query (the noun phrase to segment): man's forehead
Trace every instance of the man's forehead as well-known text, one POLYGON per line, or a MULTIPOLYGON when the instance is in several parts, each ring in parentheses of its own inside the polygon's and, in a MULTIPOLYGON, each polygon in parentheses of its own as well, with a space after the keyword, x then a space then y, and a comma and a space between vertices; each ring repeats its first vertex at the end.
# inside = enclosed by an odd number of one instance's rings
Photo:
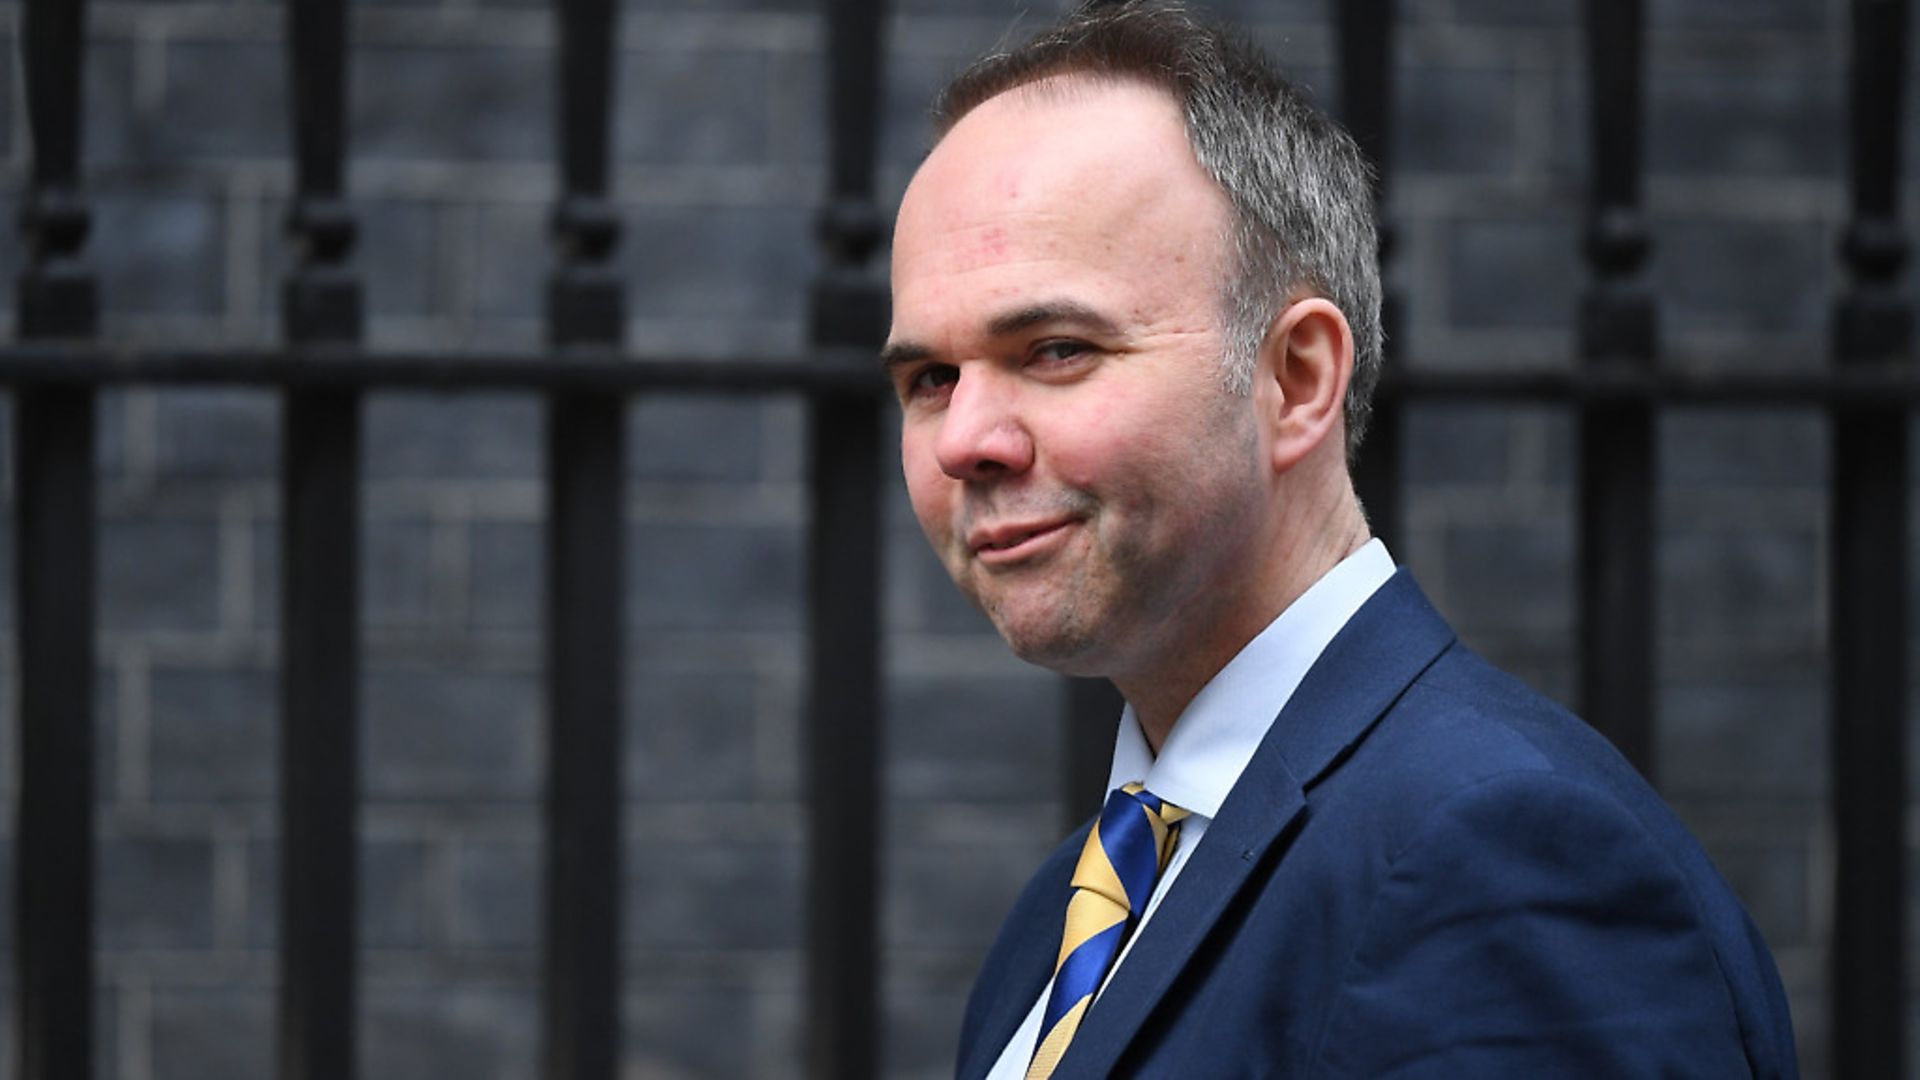
POLYGON ((1192 154, 1178 107, 1162 92, 1144 83, 1052 78, 989 99, 962 118, 935 148, 911 182, 901 205, 898 231, 962 246, 989 256, 1013 234, 1032 236, 1021 226, 1035 223, 1087 227, 1124 224, 1127 216, 1187 189, 1218 193, 1192 154))
POLYGON ((1091 83, 989 99, 956 124, 917 173, 901 203, 892 252, 895 337, 931 341, 953 329, 975 334, 997 314, 1043 296, 1068 297, 1109 312, 1113 318, 1186 307, 1194 296, 1216 296, 1230 215, 1224 195, 1191 152, 1180 111, 1164 93, 1140 83, 1091 83))
POLYGON ((1021 175, 1072 164, 1072 154, 1104 150, 1144 152, 1157 156, 1191 156, 1179 107, 1167 93, 1142 81, 1072 75, 1052 77, 1024 84, 985 100, 958 120, 933 148, 919 173, 983 166, 1001 186, 1021 175))

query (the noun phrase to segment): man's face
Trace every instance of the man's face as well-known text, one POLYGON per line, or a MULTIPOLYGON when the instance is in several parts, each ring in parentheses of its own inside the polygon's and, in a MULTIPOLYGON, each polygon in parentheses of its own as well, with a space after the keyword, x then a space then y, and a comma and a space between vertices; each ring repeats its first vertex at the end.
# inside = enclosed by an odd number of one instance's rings
POLYGON ((1238 598, 1237 582, 1258 555, 1255 524, 1270 495, 1251 400, 1223 390, 1220 291, 1226 268, 1226 199, 1194 159, 1173 101, 1150 87, 1072 81, 992 98, 967 115, 937 146, 904 196, 893 246, 893 325, 885 359, 903 406, 902 463, 912 503, 924 531, 960 589, 983 609, 1018 655, 1061 671, 1114 676, 1150 668, 1188 637, 1222 622, 1238 598))

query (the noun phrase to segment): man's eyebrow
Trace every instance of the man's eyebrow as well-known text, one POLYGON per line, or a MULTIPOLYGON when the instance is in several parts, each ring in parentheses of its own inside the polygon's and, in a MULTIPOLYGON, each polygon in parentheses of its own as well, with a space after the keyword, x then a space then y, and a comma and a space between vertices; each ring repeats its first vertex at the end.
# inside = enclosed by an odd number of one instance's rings
POLYGON ((931 356, 933 351, 930 346, 910 341, 889 342, 880 352, 879 359, 882 368, 889 371, 898 366, 915 362, 931 356))
MULTIPOLYGON (((988 337, 1002 337, 1019 333, 1037 326, 1052 323, 1070 324, 1094 333, 1111 336, 1119 333, 1118 327, 1110 318, 1090 306, 1071 300, 1049 300, 1014 309, 995 316, 985 324, 988 337)), ((888 369, 926 359, 934 354, 933 347, 907 339, 887 344, 879 353, 881 367, 888 369)))
POLYGON ((1045 301, 1010 311, 995 317, 987 325, 988 334, 998 337, 1016 333, 1038 325, 1057 322, 1074 324, 1098 333, 1110 335, 1118 333, 1118 329, 1110 318, 1093 308, 1077 301, 1061 299, 1045 301))

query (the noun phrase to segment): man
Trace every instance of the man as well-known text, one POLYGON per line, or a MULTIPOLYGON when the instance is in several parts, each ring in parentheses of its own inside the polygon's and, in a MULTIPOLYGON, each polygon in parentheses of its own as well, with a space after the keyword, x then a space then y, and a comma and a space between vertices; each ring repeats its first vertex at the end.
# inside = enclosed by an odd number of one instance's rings
POLYGON ((1353 143, 1235 39, 1170 6, 1129 4, 1080 12, 1024 49, 982 61, 951 84, 937 111, 939 140, 904 195, 893 244, 893 328, 883 359, 903 405, 902 464, 917 517, 952 576, 1022 658, 1065 673, 1109 677, 1125 695, 1106 809, 1045 863, 1016 905, 979 978, 963 1025, 959 1076, 1795 1076, 1793 1041, 1777 973, 1756 930, 1698 846, 1620 756, 1586 726, 1466 651, 1368 529, 1347 473, 1380 359, 1379 289, 1366 169, 1353 143))

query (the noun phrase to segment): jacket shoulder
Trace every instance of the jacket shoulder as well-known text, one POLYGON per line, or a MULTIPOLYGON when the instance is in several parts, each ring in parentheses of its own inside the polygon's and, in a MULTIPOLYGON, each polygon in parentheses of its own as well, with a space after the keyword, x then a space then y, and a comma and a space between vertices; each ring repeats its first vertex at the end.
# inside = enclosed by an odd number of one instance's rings
MULTIPOLYGON (((1449 970, 1461 975, 1478 956, 1492 975, 1544 980, 1510 1000, 1533 1008, 1558 975, 1586 969, 1593 993, 1613 992, 1628 1012, 1669 986, 1690 988, 1663 1016, 1696 1020, 1695 1035, 1723 1024, 1757 1075, 1794 1075, 1791 1027, 1776 969, 1749 916, 1695 839, 1652 788, 1601 734, 1568 711, 1455 643, 1411 684, 1347 761, 1307 797, 1324 824, 1345 822, 1348 841, 1370 851, 1371 915, 1351 976, 1449 970), (1430 965, 1450 944, 1465 951, 1430 965)), ((1580 1015, 1608 1016, 1609 1000, 1588 998, 1580 1015)), ((1394 995, 1392 977, 1355 1000, 1394 995)), ((1476 985, 1497 987, 1500 979, 1481 977, 1476 985)), ((1435 1000, 1422 991, 1406 999, 1435 1000)))

